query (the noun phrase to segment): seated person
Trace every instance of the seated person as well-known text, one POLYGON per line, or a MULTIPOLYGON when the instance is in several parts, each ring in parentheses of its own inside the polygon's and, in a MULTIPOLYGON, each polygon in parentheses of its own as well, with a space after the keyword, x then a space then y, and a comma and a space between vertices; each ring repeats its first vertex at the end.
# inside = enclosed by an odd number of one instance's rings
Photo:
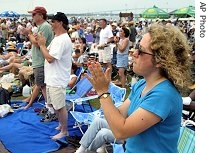
POLYGON ((78 66, 83 66, 84 60, 83 61, 83 56, 80 51, 80 49, 75 49, 75 53, 72 57, 72 62, 78 66))
POLYGON ((70 78, 68 83, 68 87, 72 88, 72 86, 73 88, 77 80, 77 75, 76 77, 75 73, 77 69, 77 65, 73 63, 72 62, 72 66, 70 78))
POLYGON ((183 109, 189 111, 193 111, 194 113, 195 109, 195 88, 190 94, 190 95, 186 97, 182 97, 183 101, 183 109))
POLYGON ((98 148, 103 149, 103 146, 107 143, 114 143, 112 142, 119 143, 123 143, 123 140, 116 140, 116 139, 113 134, 106 120, 101 118, 95 118, 92 123, 83 136, 79 143, 82 145, 77 149, 78 150, 74 153, 83 153, 87 151, 92 151, 96 152, 96 151, 98 148))
POLYGON ((31 50, 29 50, 25 55, 18 58, 18 60, 14 58, 16 57, 10 57, 10 62, 8 63, 9 64, 1 67, 0 68, 0 73, 5 72, 3 71, 14 69, 12 68, 17 69, 18 69, 22 67, 23 66, 27 66, 31 65, 30 58, 31 60, 31 50))
POLYGON ((6 47, 6 52, 8 53, 0 55, 0 58, 4 59, 2 60, 7 60, 8 62, 8 64, 11 59, 9 58, 13 58, 18 56, 17 51, 16 44, 14 43, 9 43, 7 49, 6 47))

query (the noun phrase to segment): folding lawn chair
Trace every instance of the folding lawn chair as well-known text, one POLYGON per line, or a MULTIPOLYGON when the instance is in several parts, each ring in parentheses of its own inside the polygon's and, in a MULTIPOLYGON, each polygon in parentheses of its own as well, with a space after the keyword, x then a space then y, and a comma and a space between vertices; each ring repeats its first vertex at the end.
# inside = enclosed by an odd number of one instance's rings
POLYGON ((17 43, 16 47, 20 55, 22 56, 22 52, 24 47, 24 44, 22 43, 17 43))
POLYGON ((77 68, 77 69, 75 73, 75 74, 77 77, 76 83, 78 83, 80 81, 82 72, 83 72, 83 68, 84 67, 80 66, 78 67, 77 68))
MULTIPOLYGON (((79 128, 82 134, 84 134, 84 132, 81 127, 84 125, 90 125, 94 119, 95 118, 97 117, 104 118, 103 112, 101 108, 93 112, 87 113, 75 111, 70 111, 71 114, 75 120, 75 124, 73 128, 79 128)), ((110 83, 109 89, 108 90, 110 93, 110 95, 116 107, 119 107, 123 102, 125 100, 126 90, 127 89, 116 86, 114 83, 110 83)))
POLYGON ((195 122, 191 120, 186 120, 183 124, 180 129, 180 136, 178 142, 178 149, 179 153, 194 153, 195 151, 195 131, 192 130, 187 126, 191 125, 195 126, 195 122))
POLYGON ((74 111, 76 103, 77 104, 82 104, 84 110, 85 110, 84 106, 85 102, 90 106, 91 110, 92 111, 93 111, 92 106, 90 104, 89 100, 94 99, 98 97, 97 95, 91 96, 86 97, 86 94, 92 89, 92 85, 86 77, 83 77, 70 91, 69 94, 66 94, 66 99, 67 105, 71 105, 72 102, 73 110, 74 111), (71 94, 71 91, 72 91, 75 90, 75 93, 71 94))

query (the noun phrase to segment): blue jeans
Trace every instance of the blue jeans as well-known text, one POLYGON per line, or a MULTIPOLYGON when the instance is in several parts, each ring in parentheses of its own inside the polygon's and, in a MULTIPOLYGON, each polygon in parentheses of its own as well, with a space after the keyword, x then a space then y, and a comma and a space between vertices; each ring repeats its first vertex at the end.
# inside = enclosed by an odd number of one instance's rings
POLYGON ((99 148, 106 143, 110 143, 114 142, 115 138, 106 120, 101 118, 95 118, 94 120, 83 136, 80 142, 80 144, 84 147, 88 148, 88 150, 95 151, 99 148))

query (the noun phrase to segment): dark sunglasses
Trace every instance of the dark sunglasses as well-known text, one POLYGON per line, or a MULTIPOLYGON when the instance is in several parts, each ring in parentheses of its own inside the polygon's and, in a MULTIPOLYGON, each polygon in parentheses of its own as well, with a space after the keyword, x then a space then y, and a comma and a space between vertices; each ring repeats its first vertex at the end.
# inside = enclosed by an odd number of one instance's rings
POLYGON ((142 51, 142 49, 140 47, 138 50, 138 55, 142 55, 145 54, 149 55, 154 56, 154 54, 142 51))

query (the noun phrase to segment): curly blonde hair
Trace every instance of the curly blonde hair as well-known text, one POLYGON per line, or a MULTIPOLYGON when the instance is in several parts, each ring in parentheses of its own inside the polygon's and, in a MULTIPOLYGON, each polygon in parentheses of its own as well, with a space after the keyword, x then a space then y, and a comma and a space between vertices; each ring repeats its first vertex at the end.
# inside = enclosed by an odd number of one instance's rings
POLYGON ((191 71, 190 69, 191 65, 191 61, 189 55, 191 49, 188 43, 187 39, 179 29, 173 26, 167 26, 156 24, 152 24, 148 29, 148 31, 151 36, 151 40, 150 47, 154 54, 154 62, 161 65, 162 74, 172 82, 179 91, 183 94, 187 92, 189 86, 192 85, 191 71))

